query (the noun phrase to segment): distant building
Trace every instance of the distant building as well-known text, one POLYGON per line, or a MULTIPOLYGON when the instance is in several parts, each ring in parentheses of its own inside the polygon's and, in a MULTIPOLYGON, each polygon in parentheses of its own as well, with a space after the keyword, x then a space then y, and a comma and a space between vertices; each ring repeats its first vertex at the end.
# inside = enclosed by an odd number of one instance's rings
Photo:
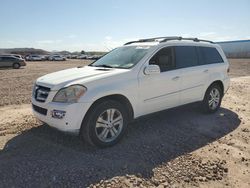
POLYGON ((222 48, 227 57, 232 58, 250 58, 250 40, 239 40, 237 41, 233 41, 217 42, 222 48))

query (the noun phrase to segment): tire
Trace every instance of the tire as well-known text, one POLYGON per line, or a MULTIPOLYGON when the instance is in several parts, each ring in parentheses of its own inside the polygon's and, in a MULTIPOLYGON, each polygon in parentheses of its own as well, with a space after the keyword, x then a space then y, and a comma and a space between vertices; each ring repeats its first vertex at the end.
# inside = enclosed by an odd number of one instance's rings
POLYGON ((223 95, 222 89, 219 85, 215 83, 215 84, 210 85, 205 94, 205 96, 202 102, 202 106, 205 113, 215 113, 220 107, 223 95))
POLYGON ((81 131, 81 135, 86 142, 91 145, 103 148, 112 146, 119 142, 123 136, 127 128, 128 122, 128 114, 126 110, 122 104, 116 101, 112 100, 106 100, 108 101, 103 101, 98 104, 94 104, 94 105, 87 114, 82 124, 81 131))
POLYGON ((14 63, 13 66, 14 69, 19 69, 20 68, 20 64, 18 63, 14 63))

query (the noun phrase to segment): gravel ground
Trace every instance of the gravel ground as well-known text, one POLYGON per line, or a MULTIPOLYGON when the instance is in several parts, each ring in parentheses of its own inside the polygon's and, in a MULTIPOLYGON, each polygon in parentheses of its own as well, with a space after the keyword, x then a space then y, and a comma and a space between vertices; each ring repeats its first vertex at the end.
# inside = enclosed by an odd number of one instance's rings
MULTIPOLYGON (((250 164, 250 108, 249 104, 250 98, 250 76, 249 72, 250 60, 247 65, 245 60, 231 60, 231 74, 233 78, 230 89, 223 100, 222 107, 216 114, 208 115, 202 114, 196 104, 189 105, 153 114, 131 123, 124 139, 120 143, 113 147, 105 149, 97 149, 88 147, 79 138, 63 134, 37 121, 32 115, 29 104, 15 105, 5 105, 10 104, 29 103, 28 96, 31 85, 35 78, 45 73, 62 68, 64 64, 68 67, 76 64, 58 63, 47 64, 45 69, 41 64, 38 72, 29 77, 23 70, 24 75, 19 74, 21 83, 23 78, 29 83, 22 101, 15 100, 14 95, 7 95, 7 99, 0 109, 0 187, 134 187, 250 187, 250 164), (8 99, 15 102, 6 102, 8 99), (242 70, 240 64, 244 64, 242 70)), ((26 67, 29 74, 36 70, 37 63, 32 62, 26 67)), ((9 88, 18 83, 12 83, 10 78, 9 88)), ((6 73, 3 78, 12 76, 6 73)), ((84 62, 74 62, 78 65, 84 62)), ((0 79, 3 84, 2 73, 0 79)), ((1 83, 0 87, 6 87, 1 83)))

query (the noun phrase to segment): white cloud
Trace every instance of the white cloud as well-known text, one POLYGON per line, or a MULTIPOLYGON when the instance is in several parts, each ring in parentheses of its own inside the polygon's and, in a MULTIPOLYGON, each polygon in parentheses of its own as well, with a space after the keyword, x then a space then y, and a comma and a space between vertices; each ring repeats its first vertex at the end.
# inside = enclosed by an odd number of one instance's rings
POLYGON ((40 45, 45 44, 53 44, 55 42, 52 40, 40 40, 35 42, 40 45))
POLYGON ((65 37, 71 39, 78 37, 74 34, 71 34, 67 36, 65 37))
POLYGON ((140 39, 138 38, 125 38, 118 40, 114 40, 113 37, 109 36, 107 36, 103 39, 105 40, 99 45, 99 49, 101 49, 101 51, 109 51, 117 47, 121 46, 126 43, 130 41, 134 41, 140 39))
POLYGON ((216 41, 216 42, 220 41, 235 40, 239 39, 239 37, 238 36, 226 35, 222 35, 215 32, 204 32, 199 34, 198 33, 198 38, 200 38, 208 40, 216 41))
POLYGON ((182 34, 181 36, 187 38, 192 37, 192 35, 191 34, 185 33, 186 34, 182 34))
POLYGON ((211 37, 216 36, 216 33, 214 32, 201 32, 199 35, 202 37, 211 37))
POLYGON ((9 43, 7 44, 16 44, 16 41, 9 40, 5 42, 9 43))
POLYGON ((235 35, 224 35, 217 33, 213 31, 205 31, 207 32, 193 33, 194 34, 188 33, 183 34, 180 36, 188 38, 189 37, 198 38, 206 40, 209 40, 217 42, 222 41, 235 40, 239 40, 243 38, 241 37, 239 37, 235 35))
POLYGON ((112 40, 112 37, 111 36, 107 36, 106 35, 105 40, 109 40, 107 41, 112 40))
POLYGON ((39 40, 34 42, 37 44, 43 46, 44 45, 48 45, 57 44, 62 42, 62 40, 39 40))

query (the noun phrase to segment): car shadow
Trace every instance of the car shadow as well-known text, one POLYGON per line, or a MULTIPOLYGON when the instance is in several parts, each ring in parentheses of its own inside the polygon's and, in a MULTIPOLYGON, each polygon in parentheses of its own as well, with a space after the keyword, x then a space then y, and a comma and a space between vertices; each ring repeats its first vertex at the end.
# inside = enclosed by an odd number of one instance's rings
POLYGON ((215 114, 203 114, 197 110, 196 105, 189 105, 161 112, 150 115, 135 121, 131 123, 125 136, 120 143, 110 148, 100 149, 90 147, 83 143, 78 137, 66 135, 52 129, 46 125, 43 125, 26 131, 8 141, 3 150, 0 151, 0 181, 3 186, 9 187, 22 185, 32 187, 62 187, 83 187, 101 180, 128 174, 140 174, 145 178, 150 178, 152 175, 152 169, 181 155, 196 150, 228 134, 238 127, 241 121, 236 113, 228 109, 222 108, 215 114))

